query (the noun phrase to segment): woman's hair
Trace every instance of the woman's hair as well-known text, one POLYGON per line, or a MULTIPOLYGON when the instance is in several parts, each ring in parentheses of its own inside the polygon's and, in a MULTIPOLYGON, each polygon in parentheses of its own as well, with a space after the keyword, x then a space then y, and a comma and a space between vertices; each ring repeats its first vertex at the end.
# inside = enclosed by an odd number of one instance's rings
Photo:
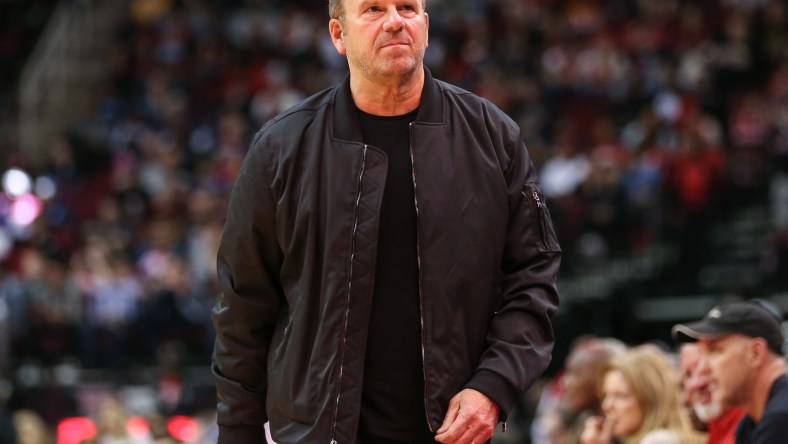
POLYGON ((681 403, 680 394, 680 378, 677 370, 670 360, 667 354, 652 346, 639 346, 613 358, 607 368, 606 373, 614 370, 620 372, 636 399, 643 414, 643 421, 635 435, 622 438, 625 444, 637 444, 648 433, 658 429, 667 429, 676 433, 685 444, 698 442, 700 438, 692 429, 690 421, 681 403))
POLYGON ((22 409, 15 412, 12 417, 13 424, 19 436, 18 442, 24 444, 54 444, 55 440, 48 426, 41 416, 33 410, 26 409, 22 409))

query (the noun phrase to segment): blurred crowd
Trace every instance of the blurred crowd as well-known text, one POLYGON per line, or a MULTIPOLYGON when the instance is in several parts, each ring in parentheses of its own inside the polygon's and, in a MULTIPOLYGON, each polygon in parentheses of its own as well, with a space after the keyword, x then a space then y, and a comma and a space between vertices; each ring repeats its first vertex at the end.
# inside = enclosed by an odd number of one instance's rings
MULTIPOLYGON (((3 212, 11 206, 7 195, 0 198, 0 294, 7 332, 0 334, 0 377, 33 362, 51 366, 71 361, 86 369, 125 369, 137 365, 156 365, 175 347, 180 365, 208 365, 213 336, 209 313, 217 292, 213 266, 228 194, 253 134, 266 121, 299 100, 341 80, 348 68, 330 43, 324 0, 131 0, 126 21, 116 30, 106 62, 111 79, 95 88, 94 109, 48 145, 46 165, 34 164, 26 153, 4 148, 0 165, 20 168, 57 190, 44 197, 41 215, 28 226, 15 226, 3 212)), ((788 280, 788 6, 782 0, 618 0, 600 1, 535 0, 427 0, 431 36, 425 62, 436 77, 489 98, 519 123, 544 187, 565 254, 564 275, 583 273, 583 263, 616 254, 635 254, 666 238, 684 242, 677 278, 691 279, 698 266, 698 233, 732 206, 757 203, 769 208, 770 227, 762 268, 775 288, 788 280)), ((12 48, 14 34, 4 27, 0 34, 0 52, 12 48)))
POLYGON ((725 444, 784 441, 787 430, 788 379, 786 372, 784 317, 779 308, 768 300, 756 298, 748 300, 729 300, 712 307, 702 319, 691 323, 674 325, 671 329, 677 348, 655 341, 629 346, 615 338, 586 335, 574 341, 564 367, 537 391, 525 418, 532 442, 542 444, 725 444))
POLYGON ((685 397, 681 391, 681 377, 671 351, 654 344, 644 344, 629 348, 615 338, 582 337, 574 344, 564 370, 547 384, 540 396, 531 430, 533 442, 540 444, 612 444, 611 438, 600 439, 601 424, 595 423, 603 417, 612 423, 610 433, 622 442, 634 444, 705 444, 704 435, 693 427, 690 417, 690 410, 683 405, 685 397))

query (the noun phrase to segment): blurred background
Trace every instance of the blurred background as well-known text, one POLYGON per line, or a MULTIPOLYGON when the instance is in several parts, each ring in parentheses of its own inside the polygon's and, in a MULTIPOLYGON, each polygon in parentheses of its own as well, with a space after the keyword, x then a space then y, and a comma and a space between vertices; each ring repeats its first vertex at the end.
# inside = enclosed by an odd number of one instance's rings
MULTIPOLYGON (((348 68, 328 39, 326 0, 0 0, 0 411, 0 443, 13 423, 31 429, 56 442, 215 442, 214 414, 215 396, 209 366, 213 335, 208 312, 217 296, 214 265, 228 194, 253 134, 265 121, 298 101, 343 79, 348 68)), ((560 371, 571 343, 584 335, 615 337, 628 344, 654 342, 673 347, 669 334, 672 323, 698 318, 721 300, 766 297, 788 312, 788 8, 783 0, 427 0, 431 39, 425 62, 436 77, 489 98, 519 123, 542 182, 565 255, 558 283, 563 302, 555 320, 557 345, 547 377, 560 371)), ((526 443, 529 417, 523 409, 507 441, 526 443)))

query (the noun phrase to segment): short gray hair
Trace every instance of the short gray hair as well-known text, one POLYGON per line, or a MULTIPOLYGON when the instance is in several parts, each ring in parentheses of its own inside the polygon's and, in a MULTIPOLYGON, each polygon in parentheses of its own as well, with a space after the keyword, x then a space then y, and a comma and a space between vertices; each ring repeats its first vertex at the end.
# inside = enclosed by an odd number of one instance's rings
POLYGON ((345 12, 344 7, 343 0, 329 0, 328 5, 330 19, 338 19, 342 20, 345 12))
MULTIPOLYGON (((332 19, 336 19, 343 20, 345 12, 343 0, 329 0, 328 3, 329 17, 332 19)), ((426 0, 421 0, 423 8, 426 8, 426 0)))

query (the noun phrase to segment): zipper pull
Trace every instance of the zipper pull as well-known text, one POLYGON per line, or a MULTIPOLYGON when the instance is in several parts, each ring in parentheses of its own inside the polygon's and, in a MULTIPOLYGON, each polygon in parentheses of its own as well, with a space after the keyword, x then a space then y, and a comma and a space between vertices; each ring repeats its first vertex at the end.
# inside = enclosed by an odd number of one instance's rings
POLYGON ((538 207, 541 208, 543 205, 536 191, 533 191, 532 196, 533 194, 534 199, 536 202, 538 207))

